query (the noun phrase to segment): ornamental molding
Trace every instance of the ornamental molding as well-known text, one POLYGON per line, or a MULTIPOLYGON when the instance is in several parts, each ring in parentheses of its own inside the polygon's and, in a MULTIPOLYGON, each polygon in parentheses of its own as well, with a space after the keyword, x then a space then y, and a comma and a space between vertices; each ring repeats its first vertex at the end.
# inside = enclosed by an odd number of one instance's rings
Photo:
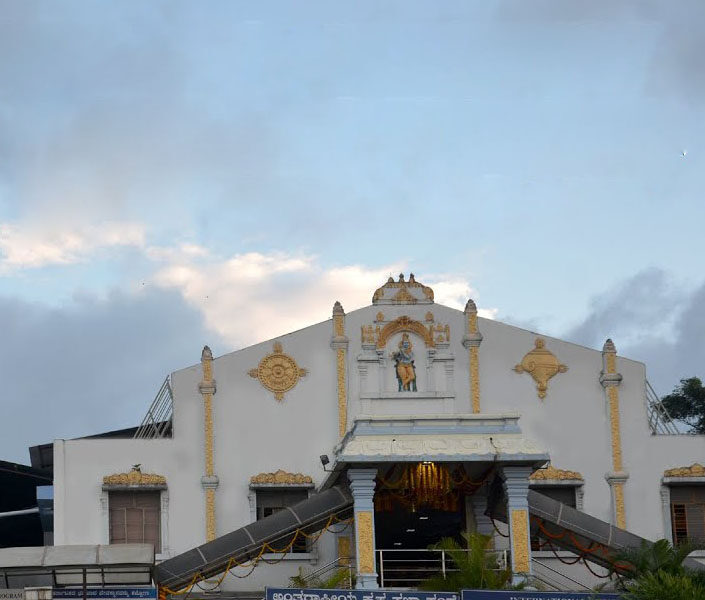
POLYGON ((695 463, 688 467, 683 467, 668 469, 664 471, 664 477, 681 477, 686 478, 701 477, 705 477, 705 466, 699 463, 695 463))
POLYGON ((445 456, 456 456, 461 457, 495 455, 497 454, 534 456, 545 455, 545 451, 530 440, 520 435, 501 434, 493 436, 475 435, 445 435, 441 436, 421 435, 388 435, 353 436, 344 446, 339 453, 341 458, 350 457, 390 458, 426 456, 430 457, 445 456))
POLYGON ((117 473, 103 476, 103 485, 122 486, 166 486, 166 477, 162 475, 147 473, 143 473, 139 465, 134 465, 129 472, 117 473))
POLYGON ((395 281, 391 276, 386 283, 375 291, 372 300, 373 304, 430 304, 434 302, 434 293, 431 288, 416 281, 412 272, 409 276, 409 279, 405 281, 403 273, 399 275, 399 280, 395 281))
POLYGON ((307 369, 299 367, 294 358, 283 352, 282 344, 278 341, 273 343, 273 352, 262 358, 257 368, 250 369, 248 373, 250 377, 258 379, 263 387, 272 392, 277 401, 282 401, 285 394, 296 386, 300 378, 309 374, 307 369))
POLYGON ((423 339, 426 347, 435 347, 432 325, 427 328, 421 323, 407 316, 400 316, 400 317, 388 323, 381 328, 377 325, 376 334, 376 345, 378 349, 384 348, 390 337, 400 332, 409 332, 414 333, 423 339))
POLYGON ((280 469, 272 473, 261 473, 250 478, 250 483, 257 485, 261 484, 290 485, 313 485, 313 481, 311 476, 300 474, 302 473, 290 473, 280 469))
POLYGON ((552 464, 547 467, 536 471, 529 478, 531 482, 552 480, 553 481, 560 480, 584 481, 582 474, 576 471, 565 470, 556 468, 552 464))
POLYGON ((543 400, 546 395, 549 380, 557 374, 566 372, 569 368, 560 362, 554 354, 545 348, 545 340, 541 338, 536 338, 535 343, 535 348, 526 354, 520 363, 516 365, 513 369, 516 373, 529 373, 536 383, 538 397, 543 400))

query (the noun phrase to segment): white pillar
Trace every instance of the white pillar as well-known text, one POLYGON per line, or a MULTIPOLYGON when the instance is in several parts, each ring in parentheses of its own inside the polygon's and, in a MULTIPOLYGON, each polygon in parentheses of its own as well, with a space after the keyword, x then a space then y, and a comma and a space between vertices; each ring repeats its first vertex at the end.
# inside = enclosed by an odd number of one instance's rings
POLYGON ((512 581, 515 585, 525 581, 527 576, 532 573, 528 501, 529 477, 533 469, 528 466, 506 466, 502 468, 504 479, 504 486, 507 498, 507 519, 509 526, 511 553, 512 581))
POLYGON ((375 481, 377 469, 348 469, 348 477, 354 501, 354 514, 355 524, 357 589, 377 589, 379 586, 377 582, 374 513, 374 500, 375 481))

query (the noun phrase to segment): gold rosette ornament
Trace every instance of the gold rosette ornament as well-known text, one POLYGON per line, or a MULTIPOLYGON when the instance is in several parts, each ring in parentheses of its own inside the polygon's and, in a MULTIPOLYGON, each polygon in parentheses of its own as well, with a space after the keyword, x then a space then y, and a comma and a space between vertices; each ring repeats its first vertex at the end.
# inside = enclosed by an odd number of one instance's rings
POLYGON ((299 367, 295 360, 290 356, 284 353, 280 342, 275 342, 273 346, 273 352, 265 356, 260 362, 257 368, 252 369, 248 372, 250 376, 259 380, 262 386, 272 392, 277 401, 282 401, 285 393, 289 391, 295 387, 301 377, 305 377, 308 372, 307 369, 299 367))

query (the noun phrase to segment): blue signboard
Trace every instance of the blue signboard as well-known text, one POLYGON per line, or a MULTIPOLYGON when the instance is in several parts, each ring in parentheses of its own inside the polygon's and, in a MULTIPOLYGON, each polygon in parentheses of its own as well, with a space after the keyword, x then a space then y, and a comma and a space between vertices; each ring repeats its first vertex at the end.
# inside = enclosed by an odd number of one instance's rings
POLYGON ((266 590, 266 600, 460 600, 460 594, 449 592, 425 592, 406 590, 386 590, 382 589, 368 590, 318 589, 284 588, 268 588, 266 590))
MULTIPOLYGON (((150 600, 156 599, 157 595, 156 588, 152 587, 126 587, 122 588, 86 588, 86 598, 97 600, 99 599, 150 600)), ((55 599, 72 599, 76 600, 84 598, 84 593, 82 588, 54 588, 51 596, 55 599)))
POLYGON ((619 600, 621 595, 612 593, 592 592, 550 592, 525 590, 503 591, 477 590, 462 590, 462 600, 619 600))

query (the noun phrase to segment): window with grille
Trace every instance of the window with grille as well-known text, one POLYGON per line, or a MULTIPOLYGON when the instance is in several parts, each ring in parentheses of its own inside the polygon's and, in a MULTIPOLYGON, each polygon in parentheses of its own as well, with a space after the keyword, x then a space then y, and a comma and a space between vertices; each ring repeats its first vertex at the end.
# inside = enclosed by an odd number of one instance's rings
MULTIPOLYGON (((576 493, 577 491, 576 486, 570 485, 554 486, 532 486, 531 489, 548 497, 558 501, 572 508, 576 508, 576 493)), ((551 550, 546 539, 538 534, 531 535, 531 547, 533 551, 544 550, 551 550)))
POLYGON ((705 543, 705 485, 672 485, 670 489, 671 515, 673 539, 675 545, 688 541, 698 544, 705 543))
MULTIPOLYGON (((256 492, 256 508, 257 520, 262 519, 308 498, 308 491, 305 489, 258 489, 256 492)), ((294 553, 304 553, 309 551, 307 542, 305 536, 298 536, 291 551, 294 553)))
POLYGON ((111 491, 108 498, 110 543, 114 544, 127 543, 150 543, 154 545, 155 553, 161 552, 161 516, 160 491, 111 491))

